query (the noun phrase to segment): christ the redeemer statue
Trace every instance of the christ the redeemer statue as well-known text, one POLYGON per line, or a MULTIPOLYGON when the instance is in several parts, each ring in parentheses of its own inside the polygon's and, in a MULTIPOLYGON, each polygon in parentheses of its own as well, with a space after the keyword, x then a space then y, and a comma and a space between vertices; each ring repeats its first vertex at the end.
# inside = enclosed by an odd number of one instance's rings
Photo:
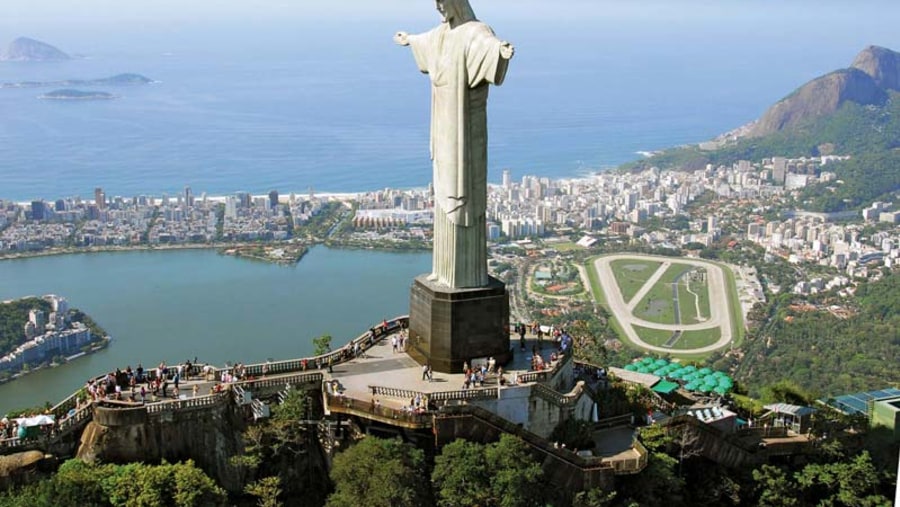
POLYGON ((474 288, 488 286, 486 234, 487 168, 487 130, 486 107, 489 84, 501 85, 514 52, 513 46, 498 39, 489 26, 477 20, 467 0, 437 0, 437 9, 443 17, 443 23, 426 33, 415 35, 399 32, 394 36, 395 43, 411 48, 420 71, 429 75, 432 83, 431 151, 435 195, 433 265, 430 280, 452 288, 474 288))

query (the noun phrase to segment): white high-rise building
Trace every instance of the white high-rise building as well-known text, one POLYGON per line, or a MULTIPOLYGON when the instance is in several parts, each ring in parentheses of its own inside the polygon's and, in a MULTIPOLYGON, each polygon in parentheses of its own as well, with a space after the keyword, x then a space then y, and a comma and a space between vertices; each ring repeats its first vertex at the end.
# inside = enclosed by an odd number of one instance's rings
POLYGON ((505 189, 509 189, 511 185, 511 171, 508 169, 504 169, 502 173, 502 184, 505 189))

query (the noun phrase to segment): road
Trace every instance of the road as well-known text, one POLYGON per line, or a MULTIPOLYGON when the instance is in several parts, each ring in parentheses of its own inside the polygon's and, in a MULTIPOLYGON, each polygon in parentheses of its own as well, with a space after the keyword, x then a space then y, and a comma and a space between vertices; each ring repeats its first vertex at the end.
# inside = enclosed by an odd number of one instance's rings
POLYGON ((728 301, 729 296, 724 272, 719 266, 699 260, 686 258, 673 258, 634 254, 616 254, 596 259, 593 267, 596 271, 610 310, 616 317, 626 335, 627 339, 642 348, 662 353, 672 353, 674 349, 652 345, 643 341, 632 326, 636 325, 647 328, 671 331, 681 331, 702 330, 716 327, 720 328, 721 334, 720 339, 714 344, 694 349, 679 349, 677 353, 694 354, 701 354, 715 351, 730 344, 733 338, 732 329, 732 318, 730 314, 728 301), (701 267, 707 270, 710 307, 710 318, 705 322, 694 324, 661 324, 647 321, 634 316, 633 310, 661 277, 673 262, 701 267), (640 289, 629 305, 624 301, 611 267, 613 260, 645 259, 663 262, 657 270, 640 289))

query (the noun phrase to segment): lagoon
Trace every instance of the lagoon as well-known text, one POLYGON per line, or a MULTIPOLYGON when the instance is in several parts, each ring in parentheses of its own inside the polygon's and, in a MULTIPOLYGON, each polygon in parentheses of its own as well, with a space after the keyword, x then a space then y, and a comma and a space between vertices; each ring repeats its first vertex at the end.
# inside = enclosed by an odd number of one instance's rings
POLYGON ((408 291, 414 276, 430 270, 430 253, 404 253, 331 249, 321 246, 312 248, 300 263, 288 267, 218 255, 214 250, 145 251, 80 254, 0 261, 0 300, 52 293, 68 298, 70 305, 88 312, 114 339, 107 349, 58 367, 36 372, 0 386, 0 413, 49 401, 55 403, 80 387, 91 376, 126 365, 152 367, 164 360, 170 363, 196 358, 221 366, 227 361, 246 363, 306 356, 312 352, 312 337, 331 333, 337 345, 354 337, 382 319, 408 313, 408 291))

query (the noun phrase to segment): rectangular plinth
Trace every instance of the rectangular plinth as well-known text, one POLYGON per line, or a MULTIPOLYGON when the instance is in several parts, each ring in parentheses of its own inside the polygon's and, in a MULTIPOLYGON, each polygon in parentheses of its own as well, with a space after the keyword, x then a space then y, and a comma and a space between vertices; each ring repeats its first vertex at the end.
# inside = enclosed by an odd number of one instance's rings
POLYGON ((423 274, 416 278, 411 289, 410 304, 409 343, 408 354, 421 364, 429 363, 435 371, 445 373, 460 373, 464 362, 471 362, 472 358, 493 357, 502 364, 509 355, 509 299, 504 283, 491 277, 487 287, 467 289, 453 289, 429 281, 423 274))

